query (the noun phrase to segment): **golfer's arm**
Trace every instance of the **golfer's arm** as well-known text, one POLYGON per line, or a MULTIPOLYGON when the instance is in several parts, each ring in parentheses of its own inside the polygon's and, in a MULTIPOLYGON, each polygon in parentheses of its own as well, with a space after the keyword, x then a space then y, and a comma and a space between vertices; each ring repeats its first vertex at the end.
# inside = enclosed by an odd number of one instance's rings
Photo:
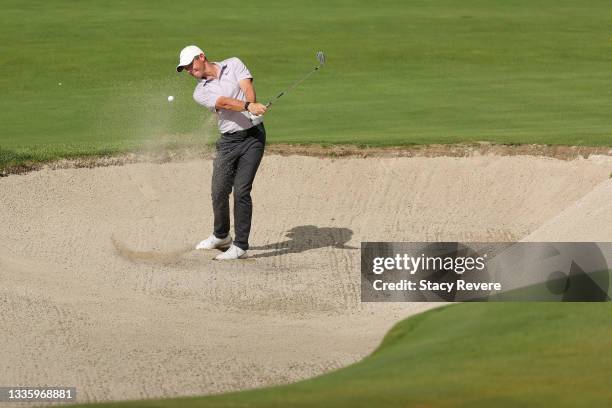
MULTIPOLYGON (((217 99, 215 107, 217 109, 223 109, 235 111, 244 111, 245 102, 237 99, 222 96, 217 99)), ((239 86, 245 94, 247 102, 256 102, 256 95, 254 87, 252 83, 252 79, 250 78, 239 81, 239 86)))
POLYGON ((245 101, 243 101, 227 97, 219 96, 216 101, 215 109, 219 110, 222 109, 235 111, 239 112, 244 111, 245 101))
POLYGON ((239 81, 239 85, 241 89, 244 93, 246 97, 246 100, 250 102, 256 102, 256 96, 255 89, 253 85, 253 81, 252 78, 249 78, 239 81))

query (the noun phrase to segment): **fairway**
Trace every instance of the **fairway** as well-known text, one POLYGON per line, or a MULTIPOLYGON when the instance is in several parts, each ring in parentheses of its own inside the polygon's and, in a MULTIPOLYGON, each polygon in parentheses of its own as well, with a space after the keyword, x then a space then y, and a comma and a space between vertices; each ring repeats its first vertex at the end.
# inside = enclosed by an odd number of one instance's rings
POLYGON ((174 73, 178 52, 188 42, 199 43, 213 61, 239 55, 253 71, 259 100, 267 101, 315 66, 314 52, 323 48, 328 56, 327 66, 274 106, 266 118, 270 142, 387 145, 450 143, 480 141, 576 145, 611 145, 612 77, 609 73, 612 60, 612 15, 608 1, 462 1, 382 1, 372 8, 369 2, 321 1, 291 4, 278 1, 265 1, 236 7, 227 3, 181 2, 180 6, 162 1, 104 2, 22 2, 4 1, 0 27, 2 41, 0 81, 4 94, 0 102, 0 156, 5 161, 39 160, 68 155, 100 154, 152 146, 197 146, 213 142, 217 133, 210 115, 192 101, 193 78, 174 73), (177 98, 171 105, 166 99, 169 94, 177 98))

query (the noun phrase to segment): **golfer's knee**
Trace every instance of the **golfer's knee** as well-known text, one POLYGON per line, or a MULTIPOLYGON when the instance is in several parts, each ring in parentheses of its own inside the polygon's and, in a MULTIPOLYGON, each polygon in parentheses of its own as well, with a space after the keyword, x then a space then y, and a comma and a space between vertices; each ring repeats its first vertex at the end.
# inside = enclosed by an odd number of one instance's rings
POLYGON ((234 187, 234 197, 236 202, 249 202, 251 201, 251 197, 250 195, 252 187, 251 185, 238 185, 234 187))
POLYGON ((222 200, 227 200, 231 192, 231 187, 221 186, 213 186, 211 193, 211 194, 213 201, 222 200))

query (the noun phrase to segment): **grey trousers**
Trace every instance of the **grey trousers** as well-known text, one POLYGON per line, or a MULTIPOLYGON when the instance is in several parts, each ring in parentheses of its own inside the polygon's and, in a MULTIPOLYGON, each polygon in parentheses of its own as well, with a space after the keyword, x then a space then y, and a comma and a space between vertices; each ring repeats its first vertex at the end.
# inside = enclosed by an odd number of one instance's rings
POLYGON ((251 195, 252 185, 264 151, 266 137, 265 126, 261 123, 247 130, 223 135, 216 144, 217 154, 213 163, 212 190, 212 201, 214 216, 214 235, 218 238, 222 239, 228 236, 230 229, 229 197, 233 187, 234 201, 234 223, 235 235, 234 244, 244 250, 249 249, 248 240, 250 234, 252 214, 252 202, 251 195))

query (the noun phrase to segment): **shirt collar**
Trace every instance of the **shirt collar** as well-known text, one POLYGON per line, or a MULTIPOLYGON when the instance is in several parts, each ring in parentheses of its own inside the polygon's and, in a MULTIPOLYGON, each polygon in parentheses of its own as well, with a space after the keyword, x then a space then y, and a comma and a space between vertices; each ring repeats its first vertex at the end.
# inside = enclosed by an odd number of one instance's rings
POLYGON ((204 85, 204 84, 215 79, 219 79, 220 80, 223 75, 224 74, 227 67, 227 64, 222 64, 218 62, 213 62, 213 64, 219 67, 220 67, 219 77, 217 78, 212 78, 208 79, 204 78, 198 80, 198 82, 204 85))

